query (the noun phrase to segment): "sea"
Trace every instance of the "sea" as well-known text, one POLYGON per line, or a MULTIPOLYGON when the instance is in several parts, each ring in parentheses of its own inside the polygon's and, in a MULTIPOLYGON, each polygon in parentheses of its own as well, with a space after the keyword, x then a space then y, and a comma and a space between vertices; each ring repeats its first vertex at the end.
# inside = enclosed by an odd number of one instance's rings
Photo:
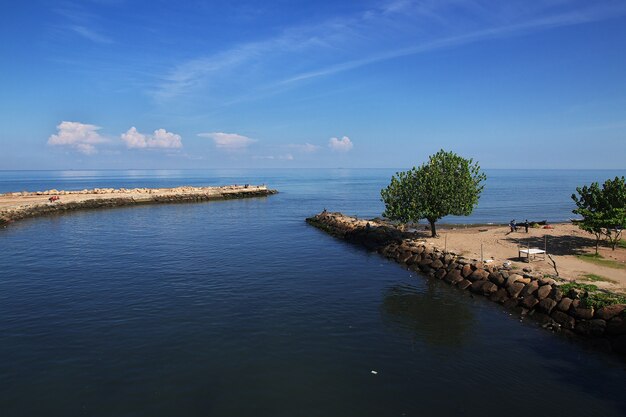
MULTIPOLYGON (((121 187, 172 187, 182 185, 266 184, 280 193, 268 197, 189 204, 151 205, 79 212, 22 220, 0 229, 0 416, 502 416, 555 415, 626 416, 626 361, 543 330, 534 323, 515 317, 498 305, 410 271, 378 255, 336 239, 306 224, 304 219, 325 209, 366 218, 380 216, 384 208, 379 195, 397 169, 306 169, 228 170, 0 171, 0 192, 121 187)), ((486 187, 472 216, 443 218, 444 223, 508 223, 511 219, 558 222, 574 217, 571 195, 580 186, 626 174, 626 170, 487 170, 486 187)))

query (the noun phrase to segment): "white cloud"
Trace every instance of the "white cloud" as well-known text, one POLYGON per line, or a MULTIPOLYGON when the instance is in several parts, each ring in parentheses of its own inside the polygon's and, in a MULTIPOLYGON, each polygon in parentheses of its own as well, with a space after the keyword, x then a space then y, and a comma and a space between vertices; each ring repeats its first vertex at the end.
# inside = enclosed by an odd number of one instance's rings
POLYGON ((253 143, 257 141, 246 136, 233 133, 214 132, 212 133, 201 133, 197 135, 201 137, 209 138, 213 140, 217 148, 227 150, 241 150, 246 148, 253 143))
POLYGON ((353 144, 351 140, 346 136, 344 136, 340 139, 334 137, 329 140, 329 147, 334 151, 338 151, 345 152, 349 151, 353 148, 353 144))
POLYGON ((321 146, 310 144, 311 143, 307 143, 303 144, 293 144, 287 145, 288 147, 304 153, 313 153, 319 150, 321 146))
POLYGON ((125 142, 128 148, 136 148, 140 149, 153 148, 182 148, 182 139, 180 135, 174 133, 168 132, 164 129, 156 129, 152 135, 146 135, 139 132, 135 127, 131 127, 127 132, 121 135, 121 139, 125 142))
POLYGON ((84 154, 89 155, 97 153, 96 145, 108 141, 97 132, 101 128, 94 125, 77 122, 62 121, 57 127, 58 133, 50 136, 47 143, 52 146, 64 146, 72 148, 84 154))
POLYGON ((71 26, 70 29, 81 36, 91 41, 98 43, 105 44, 109 44, 113 43, 112 39, 93 30, 83 26, 71 26))

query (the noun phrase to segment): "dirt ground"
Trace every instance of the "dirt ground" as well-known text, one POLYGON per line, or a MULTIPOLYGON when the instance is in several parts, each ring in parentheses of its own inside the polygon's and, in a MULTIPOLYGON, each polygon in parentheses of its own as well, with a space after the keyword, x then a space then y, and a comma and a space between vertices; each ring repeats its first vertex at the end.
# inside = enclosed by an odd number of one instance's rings
POLYGON ((595 236, 581 230, 575 225, 568 223, 550 225, 551 229, 543 228, 530 228, 527 234, 522 227, 511 233, 509 226, 481 226, 463 227, 439 226, 438 238, 429 238, 430 232, 423 232, 424 240, 440 248, 460 254, 473 259, 481 259, 481 244, 484 259, 492 259, 497 265, 510 260, 515 268, 531 267, 535 271, 554 274, 555 270, 549 258, 542 260, 533 260, 529 263, 519 258, 518 247, 546 249, 555 261, 560 277, 581 282, 592 283, 598 287, 626 293, 626 249, 617 247, 613 252, 609 247, 601 245, 599 252, 604 259, 616 261, 618 268, 601 266, 579 258, 578 255, 595 253, 595 236), (586 274, 595 274, 601 278, 597 281, 589 281, 586 274))

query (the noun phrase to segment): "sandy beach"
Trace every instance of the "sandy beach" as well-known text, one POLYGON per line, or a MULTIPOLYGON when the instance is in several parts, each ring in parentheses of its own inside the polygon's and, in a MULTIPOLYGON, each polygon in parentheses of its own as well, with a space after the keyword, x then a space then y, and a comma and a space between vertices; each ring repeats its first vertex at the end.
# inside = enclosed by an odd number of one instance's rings
POLYGON ((604 259, 613 261, 616 268, 599 265, 579 258, 579 255, 595 253, 595 240, 593 236, 570 223, 550 224, 549 228, 530 228, 526 234, 523 227, 511 233, 509 226, 485 226, 455 227, 440 225, 438 238, 430 238, 430 232, 420 232, 425 240, 440 248, 447 247, 448 250, 476 260, 481 258, 481 244, 484 259, 491 259, 496 263, 510 262, 519 269, 530 267, 535 271, 551 274, 556 273, 552 264, 547 256, 545 260, 534 260, 528 263, 518 257, 518 247, 527 248, 527 247, 543 249, 547 245, 547 251, 555 261, 560 277, 576 281, 593 283, 599 287, 626 293, 626 249, 617 247, 614 251, 601 244, 599 252, 604 259), (597 275, 602 279, 592 282, 585 276, 591 274, 597 275))

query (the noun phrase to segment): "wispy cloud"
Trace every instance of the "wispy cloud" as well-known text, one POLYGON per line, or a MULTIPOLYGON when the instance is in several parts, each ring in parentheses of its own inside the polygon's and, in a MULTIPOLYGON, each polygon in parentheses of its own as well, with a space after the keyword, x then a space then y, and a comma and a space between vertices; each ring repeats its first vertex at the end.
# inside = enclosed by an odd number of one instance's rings
POLYGON ((290 27, 273 37, 233 46, 227 49, 181 63, 164 76, 151 93, 159 100, 169 100, 184 96, 216 97, 215 106, 237 101, 242 97, 257 97, 291 87, 297 83, 350 70, 374 63, 444 48, 456 47, 474 42, 520 35, 563 26, 569 26, 611 18, 626 13, 626 2, 615 0, 600 2, 590 2, 578 0, 545 0, 533 2, 514 0, 504 2, 492 0, 427 0, 423 1, 396 0, 379 7, 362 11, 353 15, 330 19, 314 24, 290 27))
POLYGON ((106 36, 96 32, 95 30, 82 26, 78 26, 72 25, 74 26, 68 26, 68 28, 82 37, 94 42, 99 43, 105 44, 109 44, 114 43, 112 39, 106 36))
POLYGON ((101 136, 97 131, 102 128, 96 125, 67 121, 62 121, 57 127, 57 133, 50 136, 47 141, 48 145, 70 148, 87 155, 92 155, 97 153, 96 145, 107 142, 107 139, 101 136))
POLYGON ((201 133, 197 135, 200 137, 209 138, 213 140, 217 148, 220 149, 230 151, 239 150, 243 150, 256 141, 257 140, 245 136, 233 133, 215 132, 210 133, 201 133))

